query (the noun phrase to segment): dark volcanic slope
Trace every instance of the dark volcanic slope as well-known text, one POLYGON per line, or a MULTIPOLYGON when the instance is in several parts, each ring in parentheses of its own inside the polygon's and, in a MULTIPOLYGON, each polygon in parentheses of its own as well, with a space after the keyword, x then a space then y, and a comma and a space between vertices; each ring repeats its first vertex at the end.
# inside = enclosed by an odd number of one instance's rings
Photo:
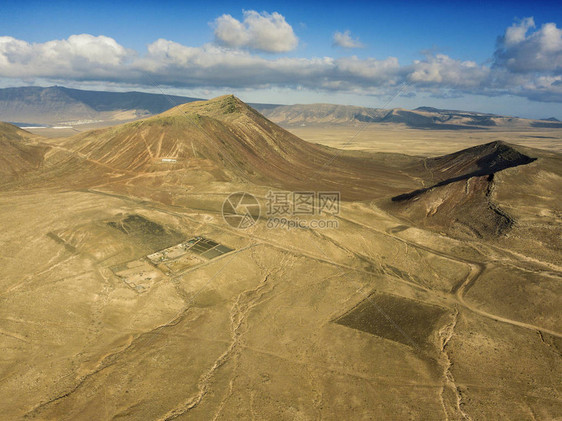
POLYGON ((288 190, 309 189, 341 191, 343 198, 357 200, 391 195, 420 185, 405 170, 410 167, 419 167, 421 159, 389 154, 376 156, 365 154, 344 152, 303 141, 265 118, 256 111, 233 96, 226 96, 207 101, 194 102, 179 106, 157 116, 111 128, 87 132, 68 139, 61 147, 99 167, 122 172, 141 173, 157 172, 162 170, 177 171, 204 170, 220 180, 246 180, 259 184, 280 187, 288 190))
POLYGON ((433 188, 468 179, 487 175, 491 176, 495 173, 504 169, 530 163, 536 159, 523 154, 518 151, 512 146, 500 141, 496 141, 487 144, 481 145, 440 157, 429 159, 425 161, 425 167, 431 172, 434 185, 405 194, 394 197, 392 201, 399 201, 412 198, 433 188))
POLYGON ((432 182, 430 186, 393 197, 393 204, 388 206, 394 212, 419 224, 452 233, 474 235, 478 237, 496 236, 506 232, 515 222, 513 217, 499 207, 492 198, 495 187, 495 175, 501 171, 531 163, 537 159, 527 155, 511 145, 499 141, 466 149, 453 154, 426 160, 425 167, 432 173, 432 182))

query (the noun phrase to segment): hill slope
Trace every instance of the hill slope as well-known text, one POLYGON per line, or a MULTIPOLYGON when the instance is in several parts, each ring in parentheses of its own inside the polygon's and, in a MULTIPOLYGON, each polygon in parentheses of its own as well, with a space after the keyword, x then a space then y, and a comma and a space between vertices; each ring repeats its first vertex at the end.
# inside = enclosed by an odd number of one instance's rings
POLYGON ((32 140, 35 136, 10 124, 0 122, 0 179, 2 183, 16 178, 33 169, 37 169, 42 165, 44 156, 49 147, 39 145, 32 140))

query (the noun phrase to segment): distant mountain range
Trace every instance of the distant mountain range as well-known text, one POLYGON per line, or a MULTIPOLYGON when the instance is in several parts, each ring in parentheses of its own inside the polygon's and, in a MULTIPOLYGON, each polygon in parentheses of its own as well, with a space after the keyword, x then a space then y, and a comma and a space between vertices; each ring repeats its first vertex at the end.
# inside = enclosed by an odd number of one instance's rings
POLYGON ((327 104, 309 104, 305 105, 291 105, 262 109, 257 105, 257 109, 274 122, 286 127, 333 124, 338 125, 369 123, 387 123, 402 124, 410 128, 425 129, 442 129, 451 130, 466 129, 515 128, 541 127, 550 128, 562 128, 562 124, 554 118, 539 120, 526 119, 485 113, 451 110, 445 110, 429 107, 420 107, 413 110, 408 110, 399 108, 391 109, 383 109, 327 104))
MULTIPOLYGON (((112 125, 158 114, 178 105, 199 100, 199 98, 137 92, 112 92, 79 90, 56 86, 44 88, 40 87, 24 87, 0 89, 0 121, 12 122, 21 127, 37 125, 62 126, 73 126, 97 124, 112 125)), ((562 128, 562 123, 553 117, 541 120, 534 120, 483 113, 440 109, 429 107, 420 107, 413 110, 399 109, 384 109, 328 104, 306 104, 288 105, 266 104, 249 104, 273 122, 285 127, 315 125, 355 125, 365 123, 387 123, 402 124, 408 127, 422 129, 487 129, 495 127, 512 128, 562 128)))
POLYGON ((116 92, 92 91, 73 89, 57 86, 44 88, 40 87, 24 87, 0 89, 0 121, 11 122, 18 122, 18 125, 43 124, 49 125, 66 124, 70 125, 90 122, 107 121, 117 122, 136 119, 160 113, 181 104, 198 100, 198 98, 136 92, 116 92))

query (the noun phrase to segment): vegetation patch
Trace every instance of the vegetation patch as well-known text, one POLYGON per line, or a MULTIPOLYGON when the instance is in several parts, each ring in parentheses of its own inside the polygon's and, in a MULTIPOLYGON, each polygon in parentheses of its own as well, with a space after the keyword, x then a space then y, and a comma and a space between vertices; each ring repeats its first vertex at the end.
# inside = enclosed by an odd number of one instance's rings
POLYGON ((371 295, 345 314, 333 321, 338 324, 410 346, 416 348, 424 348, 431 344, 431 337, 439 323, 440 318, 445 315, 447 311, 440 307, 426 304, 399 296, 375 293, 371 295))
POLYGON ((164 249, 180 242, 185 238, 183 234, 174 230, 167 228, 140 215, 131 214, 118 221, 109 221, 107 225, 120 231, 127 235, 131 241, 142 244, 146 248, 148 252, 164 249))

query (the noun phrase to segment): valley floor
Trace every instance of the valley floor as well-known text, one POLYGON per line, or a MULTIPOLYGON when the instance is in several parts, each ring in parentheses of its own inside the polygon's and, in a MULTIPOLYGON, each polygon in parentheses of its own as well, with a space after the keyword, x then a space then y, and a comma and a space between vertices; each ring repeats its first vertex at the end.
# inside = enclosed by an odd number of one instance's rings
POLYGON ((402 153, 410 155, 429 156, 436 156, 454 152, 465 148, 499 140, 523 146, 542 149, 557 152, 562 152, 562 129, 508 129, 496 128, 484 130, 427 130, 407 128, 396 124, 366 124, 357 126, 345 125, 291 126, 285 128, 304 140, 338 148, 361 150, 373 152, 402 153))
MULTIPOLYGON (((13 191, 0 194, 1 243, 0 326, 0 395, 0 411, 6 419, 288 419, 554 419, 562 416, 561 366, 562 333, 556 304, 560 299, 560 268, 551 263, 518 257, 494 245, 478 241, 460 241, 416 228, 380 210, 374 203, 345 203, 340 213, 338 229, 312 230, 268 229, 264 219, 248 230, 237 230, 225 224, 219 211, 229 191, 248 189, 249 185, 210 185, 205 190, 177 191, 165 200, 151 198, 156 192, 137 188, 133 179, 128 183, 65 191, 13 191), (177 273, 160 273, 140 290, 123 281, 112 269, 118 264, 143 258, 160 245, 147 249, 154 232, 115 229, 109 222, 122 221, 125 215, 137 215, 184 240, 201 235, 235 250, 177 273), (524 308, 529 293, 548 306, 540 310, 524 308), (502 279, 516 279, 506 287, 502 279)), ((252 192, 263 199, 267 188, 253 187, 252 192)))

